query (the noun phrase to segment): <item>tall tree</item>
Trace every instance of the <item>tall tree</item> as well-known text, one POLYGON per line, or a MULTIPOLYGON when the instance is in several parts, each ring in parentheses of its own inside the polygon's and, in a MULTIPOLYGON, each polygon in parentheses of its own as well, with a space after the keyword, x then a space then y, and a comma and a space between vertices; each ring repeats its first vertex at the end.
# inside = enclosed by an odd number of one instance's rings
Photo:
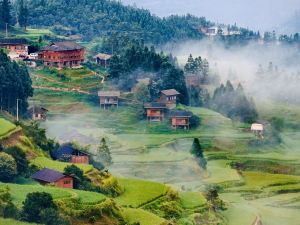
POLYGON ((7 24, 9 25, 11 21, 11 5, 9 0, 2 0, 1 5, 1 20, 2 18, 4 29, 6 25, 7 24))
POLYGON ((203 153, 203 149, 198 138, 194 138, 194 139, 190 153, 194 155, 197 160, 198 163, 201 167, 202 168, 206 170, 207 166, 207 162, 205 158, 203 153))
POLYGON ((26 5, 24 4, 24 0, 19 0, 18 3, 18 22, 20 26, 21 27, 22 27, 26 30, 27 25, 28 21, 28 9, 26 5))
POLYGON ((112 159, 109 148, 106 142, 105 138, 102 138, 99 146, 97 150, 97 156, 99 160, 100 160, 103 165, 107 166, 112 164, 112 159))

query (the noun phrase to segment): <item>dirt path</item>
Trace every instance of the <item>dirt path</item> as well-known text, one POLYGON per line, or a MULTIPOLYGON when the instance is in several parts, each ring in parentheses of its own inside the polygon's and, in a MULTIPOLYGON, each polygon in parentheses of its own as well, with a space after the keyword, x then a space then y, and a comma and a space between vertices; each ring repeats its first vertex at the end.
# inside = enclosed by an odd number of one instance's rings
POLYGON ((263 225, 263 224, 260 217, 258 215, 252 225, 263 225))
POLYGON ((79 93, 91 95, 91 93, 86 91, 81 90, 78 88, 59 88, 53 87, 41 86, 33 85, 31 86, 35 89, 42 89, 55 91, 70 92, 79 93))

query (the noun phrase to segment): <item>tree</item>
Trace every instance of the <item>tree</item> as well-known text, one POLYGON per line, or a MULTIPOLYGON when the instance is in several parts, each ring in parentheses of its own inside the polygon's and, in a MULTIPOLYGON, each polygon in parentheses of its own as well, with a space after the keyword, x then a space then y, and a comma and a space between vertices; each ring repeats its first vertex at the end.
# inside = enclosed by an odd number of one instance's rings
POLYGON ((66 221, 63 220, 59 214, 58 210, 54 208, 47 208, 42 210, 41 209, 39 216, 40 214, 41 221, 46 225, 62 225, 67 224, 66 221))
POLYGON ((45 221, 42 221, 41 212, 46 209, 50 209, 57 210, 57 206, 54 204, 52 196, 48 193, 44 192, 35 192, 27 194, 23 207, 22 215, 24 219, 25 220, 29 222, 42 223, 45 221))
POLYGON ((201 167, 202 168, 206 170, 207 166, 207 162, 205 158, 203 153, 203 149, 202 146, 201 146, 198 138, 194 138, 194 139, 191 150, 190 152, 197 158, 198 162, 198 163, 201 167))
POLYGON ((135 97, 136 101, 143 103, 148 102, 150 99, 150 93, 148 87, 144 84, 140 84, 138 85, 137 85, 135 93, 135 97))
POLYGON ((21 175, 26 173, 28 169, 28 163, 29 165, 27 158, 26 160, 26 155, 19 147, 15 146, 9 148, 7 148, 3 151, 6 153, 10 155, 14 158, 15 162, 16 162, 17 170, 18 175, 21 175))
POLYGON ((112 163, 112 159, 109 148, 107 145, 105 138, 102 138, 100 144, 97 149, 97 158, 106 166, 111 165, 112 163))
POLYGON ((71 165, 66 167, 65 166, 64 173, 67 175, 74 177, 74 183, 73 185, 75 189, 80 189, 81 184, 85 181, 85 179, 83 171, 81 169, 74 165, 71 165))
POLYGON ((17 218, 19 212, 18 211, 17 207, 13 204, 12 199, 9 188, 7 186, 5 187, 0 187, 0 217, 9 218, 17 218))
POLYGON ((16 162, 12 156, 6 153, 2 152, 0 152, 0 181, 5 182, 11 181, 12 180, 16 177, 17 173, 17 166, 16 162))
POLYGON ((19 0, 18 3, 18 20, 20 27, 22 27, 26 30, 27 25, 28 21, 28 10, 26 5, 24 4, 24 0, 19 0))
POLYGON ((9 0, 2 0, 1 5, 1 18, 3 22, 4 27, 4 29, 7 23, 9 25, 11 21, 11 5, 9 0))

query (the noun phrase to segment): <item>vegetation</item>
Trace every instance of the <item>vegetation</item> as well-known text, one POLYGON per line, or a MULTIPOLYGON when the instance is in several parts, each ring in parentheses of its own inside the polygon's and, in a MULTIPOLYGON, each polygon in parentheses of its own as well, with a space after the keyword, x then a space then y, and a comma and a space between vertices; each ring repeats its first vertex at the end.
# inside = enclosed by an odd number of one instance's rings
POLYGON ((27 159, 26 160, 26 155, 23 150, 16 146, 12 146, 14 147, 11 147, 4 149, 4 152, 12 156, 14 159, 16 163, 17 169, 17 174, 20 175, 25 175, 28 171, 29 163, 27 159))
POLYGON ((2 182, 6 182, 11 181, 16 177, 17 173, 17 166, 16 162, 12 156, 6 153, 2 152, 0 152, 0 181, 2 182))
POLYGON ((203 149, 202 146, 201 146, 198 138, 195 138, 193 142, 193 144, 191 150, 191 154, 193 154, 197 160, 198 163, 200 167, 204 169, 205 171, 207 168, 207 162, 205 158, 203 153, 203 149))
POLYGON ((105 138, 102 138, 100 144, 97 149, 97 154, 94 160, 101 163, 102 165, 107 166, 111 165, 112 163, 112 159, 109 148, 107 145, 105 138))
POLYGON ((16 129, 16 125, 15 125, 7 120, 6 120, 2 118, 0 118, 0 137, 4 136, 12 131, 16 129))

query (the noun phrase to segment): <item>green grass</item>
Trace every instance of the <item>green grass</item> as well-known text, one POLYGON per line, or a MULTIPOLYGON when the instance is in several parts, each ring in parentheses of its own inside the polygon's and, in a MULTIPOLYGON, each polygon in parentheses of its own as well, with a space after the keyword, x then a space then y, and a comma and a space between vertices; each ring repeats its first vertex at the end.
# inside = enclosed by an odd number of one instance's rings
POLYGON ((16 126, 12 123, 7 120, 6 120, 2 118, 0 118, 0 137, 4 136, 16 129, 16 126))
POLYGON ((156 215, 141 209, 137 209, 125 208, 123 213, 127 222, 130 224, 137 223, 138 221, 140 225, 158 225, 162 224, 165 220, 157 216, 156 215))
POLYGON ((38 184, 34 185, 26 185, 12 184, 8 184, 0 183, 0 187, 3 186, 7 186, 9 187, 13 202, 17 207, 22 207, 22 202, 26 199, 26 195, 29 193, 36 192, 46 192, 52 195, 53 199, 57 200, 59 199, 63 199, 67 198, 68 199, 72 198, 79 199, 84 203, 89 204, 97 203, 103 201, 106 197, 100 193, 81 191, 82 190, 66 189, 58 188, 46 186, 42 186, 38 184))
POLYGON ((28 223, 24 222, 11 219, 7 219, 3 218, 0 217, 0 225, 38 225, 34 223, 28 223))
POLYGON ((119 179, 120 184, 124 187, 124 193, 120 196, 115 199, 117 203, 121 205, 122 206, 139 207, 156 199, 164 195, 165 195, 166 192, 168 188, 164 185, 159 183, 147 181, 131 179, 119 179))
POLYGON ((181 203, 183 207, 183 208, 190 209, 200 207, 205 205, 207 201, 206 200, 202 193, 198 192, 180 192, 181 203))
MULTIPOLYGON (((73 164, 71 163, 62 162, 58 161, 55 161, 45 157, 38 157, 31 161, 31 163, 41 168, 47 167, 48 168, 63 172, 65 167, 66 167, 73 164)), ((78 167, 86 173, 92 170, 93 168, 93 166, 91 165, 80 164, 76 164, 77 168, 78 167)))

